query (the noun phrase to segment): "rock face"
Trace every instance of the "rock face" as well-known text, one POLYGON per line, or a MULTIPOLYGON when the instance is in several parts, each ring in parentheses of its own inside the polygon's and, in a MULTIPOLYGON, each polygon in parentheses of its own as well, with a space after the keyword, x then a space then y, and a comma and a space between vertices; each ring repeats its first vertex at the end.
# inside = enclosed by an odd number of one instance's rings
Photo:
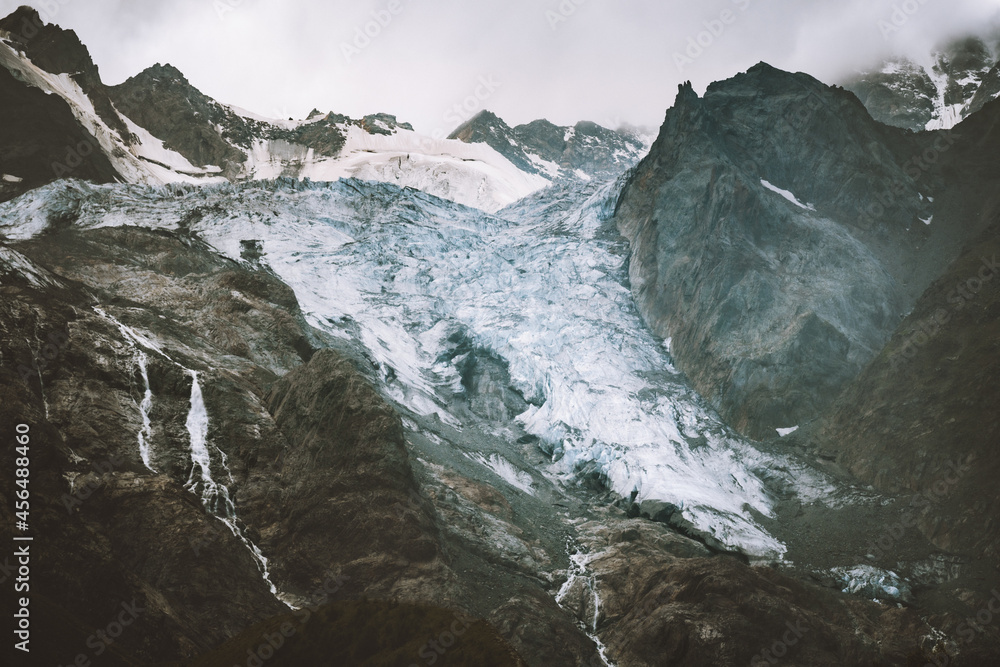
POLYGON ((929 64, 919 64, 907 58, 896 58, 885 61, 876 68, 845 81, 844 86, 856 94, 875 119, 886 124, 915 131, 950 128, 979 109, 984 102, 994 98, 1000 90, 989 73, 1000 57, 1000 53, 979 37, 968 37, 951 42, 929 56, 929 64))
POLYGON ((359 375, 351 363, 327 348, 314 355, 310 362, 285 376, 270 389, 265 404, 290 447, 282 453, 275 488, 254 489, 263 504, 268 497, 280 497, 282 502, 265 504, 258 520, 269 527, 265 547, 285 553, 279 575, 288 588, 304 596, 318 583, 305 578, 305 573, 322 572, 336 565, 348 581, 343 590, 371 590, 373 578, 402 585, 398 580, 403 570, 440 558, 440 548, 431 514, 425 505, 399 512, 419 490, 410 467, 399 416, 359 375))
POLYGON ((96 141, 74 116, 70 108, 63 100, 18 81, 9 70, 0 68, 0 94, 4 101, 0 111, 0 199, 8 200, 28 190, 45 184, 56 178, 70 175, 100 183, 113 182, 119 174, 104 154, 96 148, 96 141))
POLYGON ((996 443, 1000 433, 1000 421, 994 408, 1000 398, 995 380, 1000 368, 998 345, 1000 324, 1000 227, 994 225, 971 245, 923 295, 880 354, 846 390, 811 440, 831 453, 856 476, 882 490, 918 494, 918 529, 941 550, 984 558, 995 563, 1000 559, 1000 496, 993 481, 1000 472, 996 443))
POLYGON ((934 215, 918 181, 906 160, 924 150, 921 141, 873 122, 852 94, 824 86, 809 76, 786 74, 762 64, 731 80, 710 86, 703 100, 684 85, 648 157, 638 166, 620 200, 615 221, 631 245, 630 280, 638 306, 655 333, 669 338, 678 364, 731 424, 757 438, 816 417, 836 394, 880 348, 927 277, 900 260, 908 253, 933 252, 926 244, 930 232, 920 220, 934 215))
MULTIPOLYGON (((80 654, 93 659, 98 645, 92 634, 116 619, 124 603, 137 617, 111 651, 129 664, 196 655, 225 639, 254 619, 264 619, 284 608, 270 592, 250 551, 184 487, 191 466, 185 422, 193 381, 174 363, 148 349, 147 374, 153 397, 149 437, 156 473, 143 466, 136 437, 143 429, 141 403, 145 384, 137 349, 113 321, 93 310, 100 304, 144 330, 152 326, 172 358, 193 367, 208 354, 220 360, 242 354, 228 345, 238 330, 279 364, 300 360, 292 342, 303 335, 292 314, 271 320, 287 291, 263 276, 257 282, 258 296, 233 298, 231 292, 251 275, 178 239, 147 231, 124 230, 81 238, 71 230, 38 247, 36 260, 3 247, 3 329, 29 335, 3 337, 2 423, 27 423, 31 430, 31 531, 48 539, 33 562, 32 592, 41 603, 34 618, 43 641, 32 644, 32 656, 53 664, 70 663, 80 654), (156 285, 167 287, 156 304, 149 302, 156 285), (48 262, 62 277, 40 267, 37 261, 48 262), (172 344, 182 338, 191 347, 179 349, 172 344), (271 322, 252 322, 254 314, 271 322), (169 314, 170 326, 158 324, 169 314), (271 346, 262 343, 272 332, 271 346)), ((244 359, 227 365, 247 373, 218 371, 247 391, 274 373, 244 359)), ((13 478, 2 483, 4 494, 13 494, 13 478)), ((10 507, 4 506, 2 519, 11 526, 10 507)))
POLYGON ((1000 62, 991 68, 983 78, 981 83, 975 94, 964 109, 968 110, 966 115, 970 115, 979 111, 989 102, 1000 97, 1000 62))
MULTIPOLYGON (((4 207, 0 309, 3 409, 5 423, 30 423, 39 455, 32 465, 33 529, 48 537, 38 579, 39 625, 61 638, 39 650, 46 661, 63 665, 80 654, 94 658, 87 636, 113 619, 123 603, 143 608, 132 631, 115 644, 110 664, 211 661, 260 646, 260 636, 290 619, 282 600, 317 611, 318 622, 288 646, 288 657, 312 650, 330 636, 362 637, 358 650, 399 649, 412 664, 414 604, 430 621, 451 615, 478 624, 482 641, 530 665, 602 664, 602 650, 618 665, 701 664, 752 657, 781 638, 759 645, 749 640, 781 630, 785 612, 815 621, 819 646, 802 646, 803 655, 904 665, 909 656, 929 657, 935 648, 905 614, 766 571, 762 574, 657 522, 627 517, 596 485, 557 485, 532 470, 549 462, 510 417, 525 404, 510 387, 509 367, 466 336, 455 335, 454 422, 407 409, 388 368, 349 336, 334 338, 306 324, 294 295, 267 266, 275 250, 250 237, 232 215, 259 219, 256 204, 285 209, 301 184, 217 188, 229 205, 217 204, 197 188, 163 189, 154 201, 148 188, 54 184, 4 207), (240 260, 224 258, 202 238, 225 224, 240 260), (370 617, 398 607, 399 631, 370 638, 370 617), (152 228, 122 225, 122 216, 152 228)), ((348 215, 358 230, 368 229, 390 186, 352 182, 318 191, 325 216, 348 215), (335 208, 333 197, 350 197, 349 207, 335 208)), ((395 212, 443 216, 452 205, 397 188, 395 212)), ((466 227, 500 221, 467 211, 466 227)), ((1 493, 14 492, 10 476, 0 482, 1 493)), ((311 196, 293 206, 307 216, 311 196)), ((357 322, 344 321, 344 334, 359 330, 357 322)), ((552 214, 568 204, 561 200, 544 209, 552 214)), ((13 520, 5 504, 0 519, 13 520)))
MULTIPOLYGON (((72 176, 101 183, 112 182, 120 176, 88 129, 81 124, 65 101, 29 85, 19 78, 17 70, 0 65, 0 96, 3 100, 0 110, 0 200, 5 201, 19 194, 57 178, 72 176)), ((43 22, 36 11, 26 6, 0 20, 0 36, 10 45, 55 74, 68 74, 90 95, 97 113, 126 139, 130 136, 114 109, 88 51, 74 33, 43 22)), ((7 65, 7 54, 0 54, 0 64, 7 65)))
MULTIPOLYGON (((951 133, 912 134, 874 122, 854 95, 761 65, 698 96, 685 85, 648 158, 626 177, 599 181, 637 156, 635 136, 584 123, 564 129, 541 120, 515 129, 486 114, 462 131, 467 142, 506 145, 510 156, 561 181, 492 215, 394 185, 348 180, 326 185, 294 180, 159 187, 62 181, 35 189, 0 209, 0 424, 27 424, 30 436, 33 658, 43 664, 243 664, 289 622, 291 636, 268 664, 686 665, 769 664, 986 664, 1000 653, 998 633, 966 621, 998 597, 995 475, 997 332, 996 268, 1000 102, 990 101, 951 133), (899 497, 915 491, 941 497, 918 513, 903 550, 870 556, 856 547, 895 529, 899 497), (734 424, 754 436, 803 422, 789 441, 749 444, 706 408, 636 313, 628 284, 643 315, 696 384, 734 424), (733 536, 719 516, 781 548, 754 562, 728 553, 733 536), (612 483, 626 467, 638 482, 679 481, 675 503, 612 483), (112 643, 95 634, 124 617, 131 622, 112 643), (467 624, 453 651, 442 637, 467 624), (886 494, 854 486, 847 471, 886 494)), ((212 101, 169 66, 155 66, 112 92, 163 134, 164 148, 131 118, 89 119, 70 103, 76 85, 90 97, 104 94, 83 46, 49 26, 34 47, 10 36, 33 13, 19 9, 0 38, 11 130, 0 133, 19 153, 12 166, 37 174, 63 141, 99 140, 106 160, 79 163, 94 178, 132 180, 158 157, 243 174, 261 142, 337 153, 345 136, 364 148, 411 132, 391 115, 376 114, 357 121, 314 111, 306 122, 269 122, 212 101)), ((21 486, 4 474, 0 494, 9 499, 21 486)), ((18 456, 10 432, 2 440, 6 461, 18 456)), ((14 526, 13 507, 4 502, 0 522, 14 526)), ((455 141, 434 150, 478 149, 455 141)))
POLYGON ((887 61, 877 70, 863 73, 857 78, 845 83, 846 88, 857 95, 874 119, 889 125, 922 132, 940 114, 936 104, 938 90, 929 73, 922 67, 907 59, 900 59, 895 61, 887 61))
MULTIPOLYGON (((43 238, 0 247, 0 288, 4 293, 0 324, 7 333, 0 345, 4 424, 29 423, 32 435, 32 529, 49 537, 34 580, 39 635, 61 638, 34 650, 40 660, 65 665, 81 654, 94 660, 92 631, 114 620, 121 604, 137 605, 139 618, 115 646, 108 665, 188 661, 287 609, 270 588, 277 585, 281 599, 310 607, 329 599, 375 598, 434 605, 434 615, 457 613, 470 620, 487 617, 533 664, 570 665, 593 658, 594 645, 547 593, 554 559, 563 558, 560 536, 548 537, 545 548, 523 546, 538 539, 523 534, 503 493, 426 461, 415 475, 398 412, 373 387, 374 373, 358 371, 370 362, 354 347, 315 350, 337 344, 305 325, 294 295, 253 254, 241 265, 210 251, 191 230, 200 215, 194 210, 172 232, 129 227, 83 230, 73 225, 80 213, 79 197, 95 194, 86 185, 66 195, 43 238), (201 422, 208 461, 200 468, 195 443, 201 422), (526 614, 536 619, 533 628, 519 627, 526 614), (207 423, 199 421, 196 402, 202 402, 207 423)), ((363 629, 359 619, 337 627, 349 633, 363 629)), ((0 518, 13 526, 12 508, 4 504, 0 518)), ((7 476, 0 491, 13 496, 13 477, 7 476)))
POLYGON ((72 30, 65 30, 56 25, 44 23, 37 11, 29 7, 22 6, 0 21, 0 31, 5 31, 16 48, 21 49, 36 65, 53 74, 69 74, 90 99, 97 113, 104 122, 124 140, 128 142, 129 132, 124 122, 115 110, 107 88, 101 80, 98 67, 93 61, 87 48, 72 30))
POLYGON ((582 121, 571 127, 561 127, 543 119, 512 128, 490 111, 484 110, 455 130, 449 137, 469 143, 487 143, 523 171, 555 178, 563 177, 580 178, 581 172, 585 178, 611 178, 616 177, 635 164, 646 150, 638 132, 632 130, 612 131, 590 121, 582 121))

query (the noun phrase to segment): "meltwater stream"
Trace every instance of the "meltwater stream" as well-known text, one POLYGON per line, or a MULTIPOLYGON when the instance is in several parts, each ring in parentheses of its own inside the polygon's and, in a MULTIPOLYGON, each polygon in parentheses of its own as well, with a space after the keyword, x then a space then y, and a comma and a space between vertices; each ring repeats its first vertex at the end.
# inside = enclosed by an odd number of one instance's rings
POLYGON ((150 441, 152 433, 152 427, 150 415, 152 407, 152 393, 147 370, 148 358, 144 351, 138 350, 137 359, 144 386, 144 394, 140 406, 140 410, 143 423, 138 435, 140 457, 147 469, 156 472, 151 463, 150 441))
POLYGON ((556 603, 566 609, 565 601, 576 585, 581 585, 585 593, 590 593, 593 611, 591 619, 579 621, 582 630, 594 641, 601 659, 606 667, 615 667, 606 654, 606 647, 596 633, 601 613, 601 600, 598 584, 595 576, 589 573, 588 566, 596 555, 586 553, 577 546, 568 543, 567 553, 570 560, 570 568, 567 574, 567 579, 555 596, 556 603))
MULTIPOLYGON (((224 523, 237 538, 241 540, 250 551, 257 563, 263 578, 268 585, 272 594, 279 597, 276 587, 270 578, 267 559, 253 542, 247 538, 237 521, 235 506, 231 499, 228 487, 215 481, 212 475, 212 458, 208 442, 209 420, 197 371, 185 369, 192 379, 192 389, 190 401, 190 408, 186 421, 186 426, 190 438, 191 460, 192 468, 185 488, 199 496, 206 509, 224 523)), ((224 452, 215 447, 218 457, 218 465, 232 481, 224 452)))
MULTIPOLYGON (((145 466, 152 472, 156 472, 151 463, 150 438, 152 434, 152 425, 150 417, 153 397, 148 376, 148 352, 154 352, 182 369, 192 380, 190 406, 185 423, 189 436, 191 469, 185 488, 200 498, 204 507, 227 527, 249 550, 272 594, 281 599, 275 584, 271 581, 267 559, 256 545, 244 533, 238 522, 235 506, 231 499, 228 486, 216 482, 212 474, 212 457, 208 442, 209 420, 197 371, 187 369, 169 357, 166 352, 149 337, 116 319, 101 308, 95 307, 95 312, 118 327, 123 336, 135 353, 134 357, 144 383, 144 395, 139 406, 143 423, 137 436, 140 456, 145 466)), ((218 458, 217 467, 223 471, 231 484, 233 480, 228 467, 225 453, 215 447, 218 458)))

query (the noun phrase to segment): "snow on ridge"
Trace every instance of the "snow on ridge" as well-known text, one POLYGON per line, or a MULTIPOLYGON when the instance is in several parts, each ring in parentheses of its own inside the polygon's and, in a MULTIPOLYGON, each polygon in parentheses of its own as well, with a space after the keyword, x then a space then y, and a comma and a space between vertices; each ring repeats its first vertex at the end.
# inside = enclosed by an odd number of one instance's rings
POLYGON ((791 203, 802 209, 815 212, 815 207, 811 204, 804 204, 791 192, 777 187, 764 179, 759 180, 763 186, 769 190, 781 196, 791 203))
POLYGON ((528 174, 520 170, 496 150, 484 143, 469 144, 458 140, 436 139, 400 128, 392 135, 370 134, 360 128, 352 126, 347 129, 346 143, 337 158, 306 161, 300 172, 300 177, 318 181, 333 181, 344 177, 391 183, 403 187, 411 187, 445 199, 492 213, 550 184, 549 180, 541 176, 528 174))
MULTIPOLYGON (((10 248, 0 245, 0 278, 8 275, 18 275, 25 279, 35 288, 58 285, 56 279, 45 269, 36 265, 24 255, 10 248)), ((6 281, 0 279, 0 285, 6 281)))
MULTIPOLYGON (((334 181, 349 177, 392 183, 402 187, 412 187, 446 199, 492 213, 550 184, 544 176, 525 173, 487 144, 469 144, 456 140, 436 139, 397 127, 392 135, 370 134, 360 127, 340 126, 346 137, 346 144, 336 158, 317 157, 311 148, 281 140, 259 140, 247 151, 246 174, 253 180, 269 180, 290 174, 319 181, 334 181)), ((18 78, 50 94, 56 94, 68 103, 75 117, 98 142, 102 151, 127 182, 148 185, 175 183, 217 183, 224 180, 218 167, 198 168, 180 154, 165 147, 162 141, 122 114, 117 114, 139 141, 130 147, 100 118, 91 100, 69 74, 54 75, 36 66, 28 59, 19 55, 10 44, 0 41, 0 65, 15 73, 18 78)), ((231 105, 222 106, 245 118, 287 129, 292 129, 321 119, 290 121, 268 118, 231 105)))
POLYGON ((524 153, 532 163, 534 165, 545 173, 550 179, 557 179, 561 176, 562 170, 559 165, 551 161, 546 160, 536 154, 528 152, 524 153))
POLYGON ((162 182, 187 182, 192 183, 221 182, 227 180, 219 175, 223 169, 217 166, 197 167, 181 154, 165 147, 163 141, 157 138, 122 113, 118 112, 129 131, 139 139, 139 144, 131 146, 131 152, 148 163, 147 168, 155 172, 162 182))

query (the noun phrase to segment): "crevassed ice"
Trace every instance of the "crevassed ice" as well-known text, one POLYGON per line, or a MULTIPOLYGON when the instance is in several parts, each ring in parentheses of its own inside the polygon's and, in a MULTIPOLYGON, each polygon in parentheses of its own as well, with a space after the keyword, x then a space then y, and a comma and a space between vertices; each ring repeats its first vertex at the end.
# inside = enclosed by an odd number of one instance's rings
POLYGON ((579 464, 595 462, 618 494, 675 503, 689 520, 724 543, 761 557, 780 557, 786 549, 754 520, 751 510, 772 516, 770 495, 752 470, 770 461, 729 430, 672 369, 665 345, 647 331, 622 280, 626 255, 610 235, 598 234, 602 215, 613 207, 613 187, 584 184, 590 198, 559 200, 558 193, 538 195, 492 216, 420 193, 354 180, 298 191, 272 185, 208 188, 196 191, 102 187, 101 206, 81 206, 80 224, 94 226, 133 224, 170 228, 194 205, 209 212, 194 229, 224 254, 239 259, 241 239, 261 240, 266 263, 293 288, 310 323, 334 334, 359 336, 383 374, 389 396, 421 415, 438 414, 446 423, 459 424, 447 408, 461 382, 455 366, 445 362, 452 334, 459 331, 507 361, 513 383, 534 405, 518 420, 554 450, 554 472, 570 478, 579 464))
MULTIPOLYGON (((355 213, 332 201, 321 221, 292 205, 270 224, 249 219, 203 220, 198 231, 210 242, 236 258, 239 238, 262 239, 267 262, 295 291, 314 324, 331 329, 331 322, 351 318, 376 362, 387 370, 389 394, 421 415, 435 413, 448 422, 448 400, 458 377, 455 368, 437 363, 455 326, 463 328, 477 343, 507 360, 514 385, 535 405, 519 418, 527 430, 553 445, 560 456, 555 469, 569 476, 578 464, 595 460, 619 494, 672 501, 696 524, 723 542, 761 556, 780 556, 785 548, 752 520, 748 507, 770 516, 772 506, 762 483, 749 469, 758 462, 757 453, 729 434, 692 391, 668 373, 669 357, 635 312, 630 292, 618 281, 624 259, 596 236, 598 211, 605 202, 598 194, 588 208, 560 224, 519 211, 520 219, 494 218, 457 207, 415 208, 406 197, 389 197, 359 225, 355 213)), ((303 192, 303 201, 323 195, 303 192)))

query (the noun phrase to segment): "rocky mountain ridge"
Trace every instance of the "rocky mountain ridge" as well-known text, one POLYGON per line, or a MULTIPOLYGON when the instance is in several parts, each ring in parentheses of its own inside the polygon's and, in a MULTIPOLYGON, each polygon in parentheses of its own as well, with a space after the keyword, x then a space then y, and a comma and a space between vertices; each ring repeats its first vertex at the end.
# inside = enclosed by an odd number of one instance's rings
POLYGON ((512 127, 490 111, 484 110, 453 131, 449 138, 471 143, 487 143, 524 171, 552 178, 613 178, 633 166, 649 148, 641 129, 624 128, 619 130, 610 130, 590 121, 579 122, 574 127, 561 127, 543 119, 512 127))
POLYGON ((1000 94, 997 66, 1000 59, 1000 36, 995 35, 991 38, 968 37, 952 41, 929 55, 927 62, 917 62, 905 57, 892 58, 841 83, 858 96, 875 119, 886 124, 916 131, 951 128, 1000 94))
MULTIPOLYGON (((335 659, 350 664, 644 665, 788 664, 985 665, 1000 655, 1000 634, 976 616, 997 596, 995 457, 996 420, 991 418, 996 309, 984 263, 996 244, 999 102, 989 101, 952 131, 912 133, 876 122, 851 92, 760 64, 697 95, 685 84, 644 160, 635 137, 586 124, 563 129, 541 120, 514 129, 487 113, 446 141, 427 140, 386 114, 355 121, 317 111, 289 124, 255 117, 201 95, 174 67, 156 66, 113 89, 38 66, 68 35, 46 27, 56 47, 27 44, 6 28, 0 48, 1 126, 6 194, 0 214, 0 420, 28 426, 32 435, 31 530, 44 547, 33 562, 34 660, 41 664, 314 664, 335 659), (66 154, 66 140, 92 147, 64 174, 50 170, 66 154), (89 90, 115 100, 111 121, 88 109, 89 90), (132 617, 113 642, 95 641, 125 609, 132 617)), ((13 497, 17 482, 4 475, 0 495, 13 497)), ((12 505, 4 502, 0 520, 13 527, 12 505)))
MULTIPOLYGON (((644 149, 632 131, 612 132, 589 122, 577 125, 581 136, 563 149, 567 156, 545 154, 566 164, 565 168, 543 160, 536 164, 507 150, 495 151, 495 141, 469 142, 436 139, 414 132, 412 126, 382 112, 354 120, 341 114, 313 111, 306 120, 268 118, 218 102, 195 88, 174 66, 157 64, 113 87, 104 86, 86 48, 72 31, 45 24, 34 9, 22 7, 0 22, 0 62, 15 81, 5 81, 9 99, 24 101, 5 106, 3 154, 17 157, 16 166, 3 167, 0 197, 6 199, 56 178, 74 176, 112 182, 159 184, 175 182, 208 183, 287 177, 325 181, 356 177, 407 186, 492 212, 560 178, 606 177, 635 163, 644 149), (36 130, 39 115, 65 128, 60 135, 36 130), (40 89, 49 99, 32 102, 40 89)), ((544 130, 562 131, 543 120, 544 130)))

